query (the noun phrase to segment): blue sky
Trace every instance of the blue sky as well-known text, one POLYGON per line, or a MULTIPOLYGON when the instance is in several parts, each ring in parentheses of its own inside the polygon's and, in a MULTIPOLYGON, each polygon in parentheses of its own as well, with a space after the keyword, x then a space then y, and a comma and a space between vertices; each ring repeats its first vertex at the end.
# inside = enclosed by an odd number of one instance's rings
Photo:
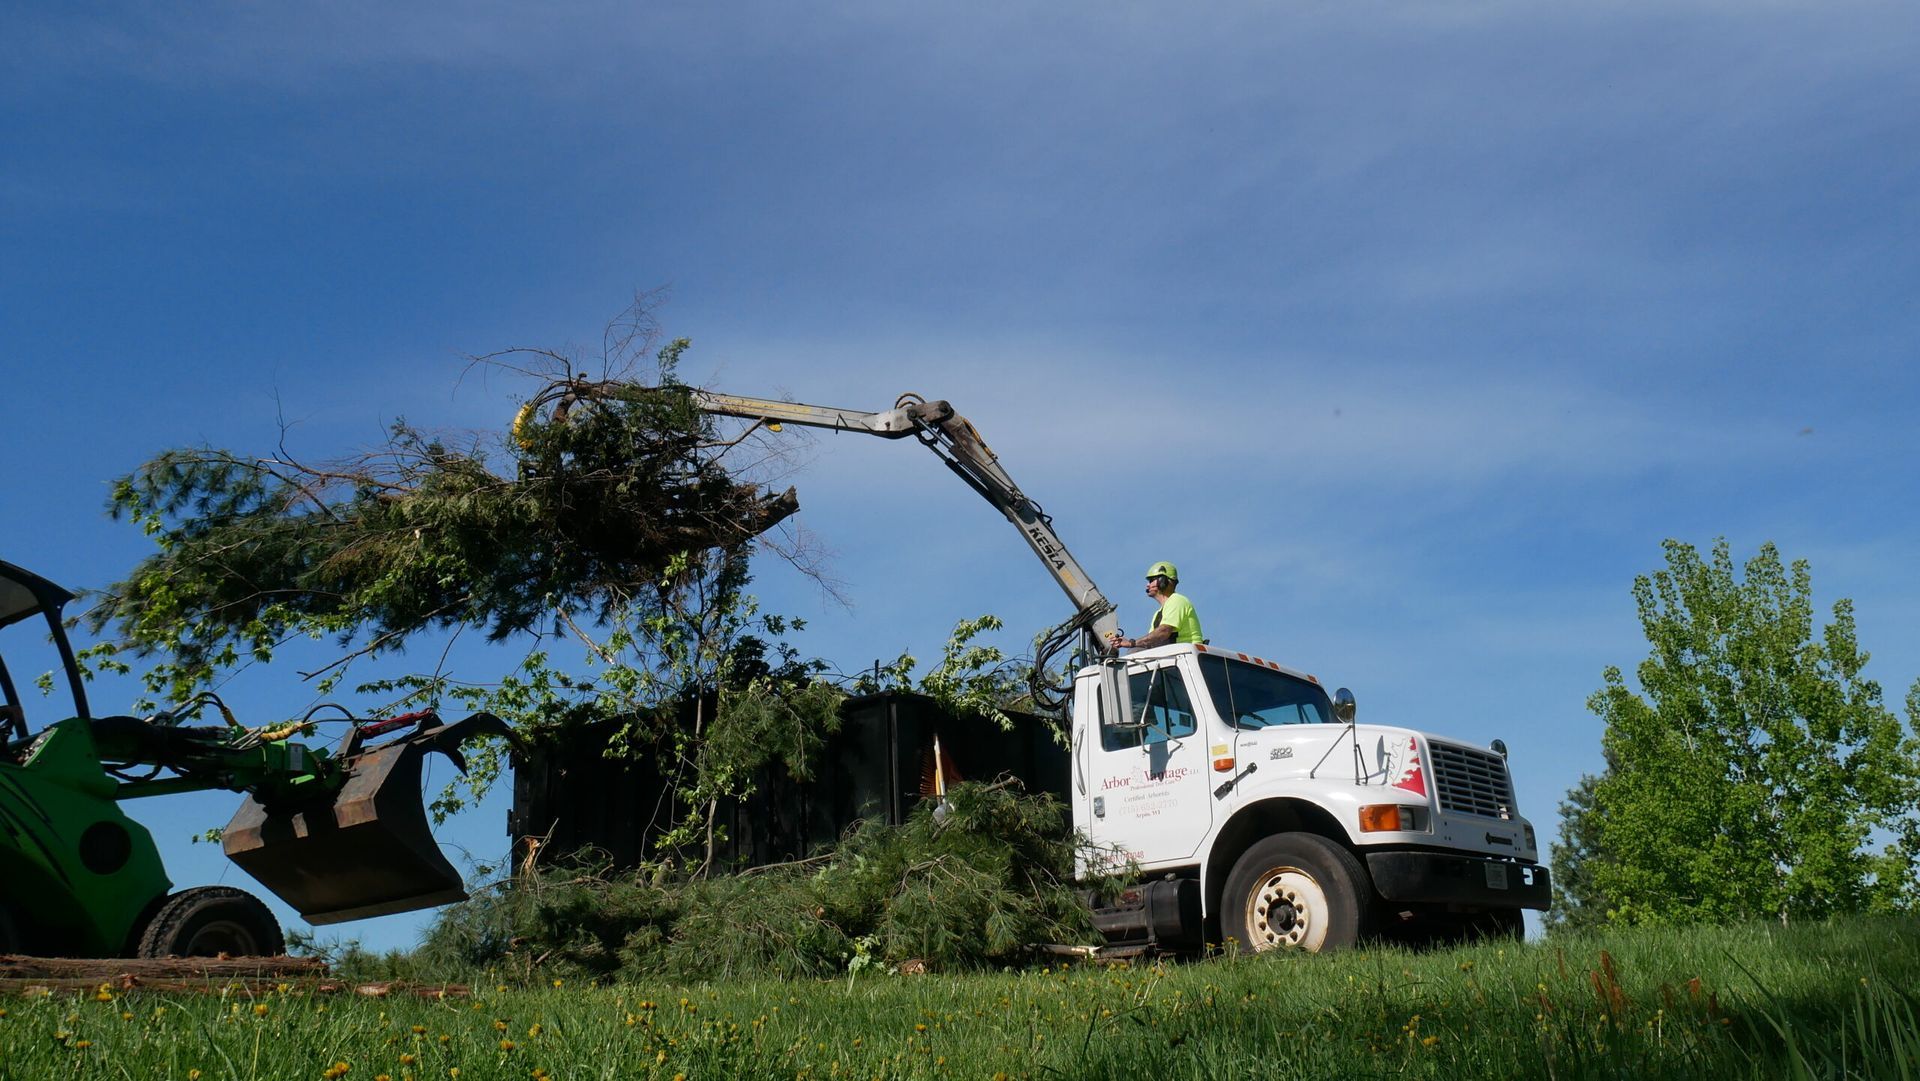
MULTIPOLYGON (((0 19, 0 416, 0 556, 76 587, 105 585, 145 552, 142 537, 101 514, 108 481, 164 447, 203 442, 263 453, 278 444, 317 459, 376 442, 389 421, 498 432, 525 387, 463 375, 466 355, 519 345, 597 351, 601 326, 639 290, 664 289, 663 326, 695 341, 681 374, 718 390, 878 410, 905 390, 951 399, 977 426, 1138 628, 1149 614, 1136 582, 1147 562, 1174 559, 1212 637, 1354 688, 1366 718, 1510 744, 1524 812, 1551 830, 1559 795, 1599 761, 1599 724, 1583 707, 1603 668, 1645 655, 1627 589, 1671 537, 1750 553, 1765 540, 1812 562, 1819 600, 1854 597, 1872 673, 1897 704, 1920 670, 1920 591, 1913 583, 1915 346, 1920 340, 1920 9, 1893 3, 1613 3, 1174 5, 614 4, 12 5, 0 19)), ((955 621, 989 610, 1007 619, 1010 648, 1066 615, 1063 600, 1005 523, 910 443, 796 436, 800 526, 827 549, 847 607, 771 560, 757 582, 768 607, 810 619, 800 645, 847 668, 937 647, 955 621)), ((231 796, 143 805, 181 883, 245 878, 185 835, 227 817, 231 796)), ((289 665, 247 675, 231 692, 263 717, 301 713, 314 699, 289 665)), ((505 847, 500 803, 448 833, 481 858, 505 847)), ((377 946, 405 943, 417 918, 345 926, 377 946)), ((472 679, 504 656, 463 652, 472 679)))

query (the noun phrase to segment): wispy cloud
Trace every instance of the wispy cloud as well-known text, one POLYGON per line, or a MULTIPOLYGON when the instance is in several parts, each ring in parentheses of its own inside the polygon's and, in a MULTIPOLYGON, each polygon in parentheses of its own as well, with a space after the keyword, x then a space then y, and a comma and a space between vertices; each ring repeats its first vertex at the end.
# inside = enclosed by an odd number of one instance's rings
POLYGON ((1200 365, 1179 358, 1095 352, 1047 343, 948 341, 937 343, 730 343, 731 361, 713 381, 728 392, 755 393, 757 381, 788 387, 800 399, 873 409, 890 407, 895 392, 912 389, 948 399, 974 422, 1015 471, 1063 480, 1093 472, 1118 485, 1142 477, 1161 483, 1200 471, 1223 483, 1242 475, 1292 487, 1482 485, 1552 476, 1570 484, 1597 478, 1624 478, 1659 467, 1764 469, 1771 458, 1804 449, 1770 402, 1747 413, 1721 408, 1705 413, 1689 393, 1633 393, 1598 385, 1591 370, 1517 374, 1508 369, 1374 363, 1334 357, 1210 356, 1200 365))

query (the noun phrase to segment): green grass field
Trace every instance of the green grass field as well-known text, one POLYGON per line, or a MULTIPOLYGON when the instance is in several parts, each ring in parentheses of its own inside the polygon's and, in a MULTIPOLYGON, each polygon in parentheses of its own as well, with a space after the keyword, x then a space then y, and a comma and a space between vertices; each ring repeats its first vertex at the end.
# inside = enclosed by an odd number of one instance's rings
POLYGON ((1875 920, 1806 927, 1640 932, 1415 954, 1393 949, 1121 967, 1075 965, 966 976, 868 974, 826 982, 510 987, 480 983, 470 1001, 301 994, 177 996, 112 992, 33 994, 0 1000, 0 1078, 246 1078, 481 1081, 498 1078, 1101 1078, 1920 1077, 1920 921, 1875 920))

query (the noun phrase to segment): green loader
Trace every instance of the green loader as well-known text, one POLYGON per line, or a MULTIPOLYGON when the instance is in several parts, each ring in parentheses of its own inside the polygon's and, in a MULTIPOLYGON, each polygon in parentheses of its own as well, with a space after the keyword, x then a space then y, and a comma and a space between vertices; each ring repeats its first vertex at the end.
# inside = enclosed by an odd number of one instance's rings
POLYGON ((222 836, 225 854, 314 925, 436 906, 465 898, 461 877, 438 849, 427 822, 421 791, 422 759, 437 750, 465 770, 460 746, 470 738, 511 735, 503 721, 484 713, 446 724, 430 711, 372 720, 341 716, 349 730, 332 751, 295 741, 315 731, 311 719, 248 728, 211 693, 155 717, 93 716, 60 614, 73 595, 43 578, 0 560, 0 953, 82 957, 253 956, 284 952, 282 931, 266 904, 244 891, 219 885, 174 891, 149 832, 120 809, 124 800, 191 791, 231 790, 247 796, 222 836), (43 649, 50 642, 72 703, 71 713, 36 730, 5 655, 19 643, 43 649), (220 724, 189 723, 216 712, 220 724))

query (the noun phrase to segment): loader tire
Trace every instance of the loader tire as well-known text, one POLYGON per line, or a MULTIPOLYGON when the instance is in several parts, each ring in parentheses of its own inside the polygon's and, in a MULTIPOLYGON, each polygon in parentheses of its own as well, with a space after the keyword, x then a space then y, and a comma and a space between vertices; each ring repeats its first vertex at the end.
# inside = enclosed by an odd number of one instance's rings
POLYGON ((170 896, 156 911, 140 937, 136 956, 150 958, 212 956, 223 954, 231 957, 276 956, 285 953, 284 939, 278 921, 261 901, 242 890, 218 886, 193 887, 170 896))
POLYGON ((1258 841, 1242 855, 1227 878, 1220 905, 1222 932, 1246 952, 1293 949, 1316 953, 1353 945, 1369 929, 1372 887, 1364 868, 1349 850, 1321 836, 1304 833, 1282 833, 1258 841))

